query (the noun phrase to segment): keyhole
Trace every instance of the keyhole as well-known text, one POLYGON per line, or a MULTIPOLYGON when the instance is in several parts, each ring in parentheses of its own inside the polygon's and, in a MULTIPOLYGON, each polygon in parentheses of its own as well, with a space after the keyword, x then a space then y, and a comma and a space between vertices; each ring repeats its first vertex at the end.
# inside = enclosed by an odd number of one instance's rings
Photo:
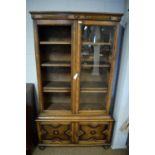
POLYGON ((97 131, 93 130, 90 132, 92 135, 96 134, 96 132, 97 131))
POLYGON ((59 133, 59 131, 55 130, 53 132, 54 135, 58 135, 59 133))

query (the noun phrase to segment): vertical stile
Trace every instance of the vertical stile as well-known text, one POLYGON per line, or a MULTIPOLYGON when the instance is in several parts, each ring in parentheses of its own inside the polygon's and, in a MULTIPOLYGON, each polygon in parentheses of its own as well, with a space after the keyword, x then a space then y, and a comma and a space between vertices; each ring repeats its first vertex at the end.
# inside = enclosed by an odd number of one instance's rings
POLYGON ((40 54, 39 43, 38 26, 36 21, 34 20, 33 24, 34 32, 34 36, 35 50, 36 64, 37 74, 38 86, 39 100, 40 112, 43 112, 44 106, 43 100, 42 87, 41 71, 40 64, 40 54))
POLYGON ((114 34, 114 40, 112 54, 112 59, 111 63, 112 61, 111 68, 109 78, 108 89, 108 93, 106 101, 107 102, 106 107, 106 112, 108 116, 109 114, 111 101, 112 93, 112 86, 114 77, 114 73, 116 60, 116 54, 117 46, 117 42, 119 27, 119 22, 116 26, 116 28, 114 34))

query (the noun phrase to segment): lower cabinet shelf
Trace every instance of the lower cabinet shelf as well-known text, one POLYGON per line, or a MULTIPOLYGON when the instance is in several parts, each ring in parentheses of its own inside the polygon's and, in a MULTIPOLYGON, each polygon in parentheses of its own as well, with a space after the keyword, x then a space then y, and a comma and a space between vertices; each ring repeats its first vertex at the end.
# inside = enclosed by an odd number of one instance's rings
POLYGON ((50 119, 46 120, 47 119, 41 120, 37 119, 37 124, 39 140, 39 145, 46 146, 57 146, 78 145, 110 145, 113 124, 113 120, 98 120, 100 121, 92 120, 79 120, 79 123, 78 121, 68 120, 65 119, 65 121, 56 120, 56 118, 51 120, 50 119))

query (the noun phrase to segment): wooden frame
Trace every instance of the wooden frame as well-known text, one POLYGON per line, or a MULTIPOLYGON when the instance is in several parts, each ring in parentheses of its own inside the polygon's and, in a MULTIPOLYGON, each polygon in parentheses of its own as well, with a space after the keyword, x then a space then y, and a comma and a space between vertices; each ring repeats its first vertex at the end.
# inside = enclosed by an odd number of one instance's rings
MULTIPOLYGON (((119 22, 121 18, 122 14, 104 13, 66 12, 31 12, 34 28, 34 38, 35 48, 36 64, 38 84, 39 102, 40 112, 36 121, 37 125, 39 141, 40 141, 39 146, 79 146, 110 145, 111 138, 112 134, 113 122, 114 121, 109 114, 110 107, 112 94, 112 86, 114 74, 116 57, 117 42, 119 26, 119 22), (95 43, 88 41, 81 41, 81 25, 85 25, 108 26, 112 26, 116 27, 114 33, 114 37, 112 53, 112 61, 111 65, 105 64, 95 67, 103 67, 110 68, 109 78, 108 83, 108 88, 106 89, 100 88, 95 90, 86 88, 82 88, 80 91, 81 55, 81 45, 111 45, 107 42, 99 42, 95 43), (41 70, 43 68, 51 68, 53 67, 71 67, 71 75, 70 87, 62 88, 52 87, 52 89, 48 87, 43 87, 43 83, 44 83, 41 70), (41 62, 42 56, 40 52, 40 46, 47 46, 60 45, 66 46, 71 45, 70 50, 71 63, 55 63, 41 62), (70 34, 71 32, 71 40, 60 40, 43 40, 39 40, 39 30, 38 26, 66 26, 69 25, 71 26, 70 34), (80 110, 80 92, 84 93, 107 93, 106 104, 105 110, 80 110), (45 109, 43 93, 57 93, 55 92, 64 93, 71 93, 71 99, 70 110, 65 109, 61 110, 56 109, 54 110, 45 109), (93 129, 98 133, 96 139, 87 140, 85 137, 89 138, 90 130, 92 133, 92 138, 95 133, 93 129), (99 130, 104 130, 104 125, 107 124, 106 135, 106 141, 101 137, 104 137, 99 130), (87 134, 83 137, 79 137, 79 131, 87 134), (60 140, 52 140, 53 136, 59 139, 60 140), (72 139, 70 140, 65 138, 68 136, 72 139), (60 132, 60 136, 55 136, 60 132), (66 134, 68 135, 63 135, 63 131, 66 134), (42 129, 41 125, 45 126, 42 129), (53 130, 56 129, 57 131, 53 130)), ((92 66, 88 64, 85 64, 84 67, 90 68, 92 66)))

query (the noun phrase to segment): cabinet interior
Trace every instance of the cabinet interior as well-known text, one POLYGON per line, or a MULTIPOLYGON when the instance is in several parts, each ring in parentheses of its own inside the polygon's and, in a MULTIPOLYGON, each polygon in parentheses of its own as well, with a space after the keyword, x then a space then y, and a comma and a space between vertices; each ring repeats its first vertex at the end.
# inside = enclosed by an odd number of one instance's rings
MULTIPOLYGON (((71 52, 72 44, 71 42, 72 38, 71 34, 72 26, 70 25, 39 25, 38 28, 40 48, 40 61, 42 84, 43 89, 44 107, 45 110, 71 110, 71 102, 72 90, 71 86, 72 81, 71 72, 73 66, 71 66, 71 52)), ((106 100, 108 89, 109 76, 111 65, 112 48, 113 36, 113 32, 114 28, 109 26, 97 26, 81 25, 81 56, 80 85, 80 95, 79 104, 80 110, 98 110, 102 109, 105 110, 106 106, 106 100)))

